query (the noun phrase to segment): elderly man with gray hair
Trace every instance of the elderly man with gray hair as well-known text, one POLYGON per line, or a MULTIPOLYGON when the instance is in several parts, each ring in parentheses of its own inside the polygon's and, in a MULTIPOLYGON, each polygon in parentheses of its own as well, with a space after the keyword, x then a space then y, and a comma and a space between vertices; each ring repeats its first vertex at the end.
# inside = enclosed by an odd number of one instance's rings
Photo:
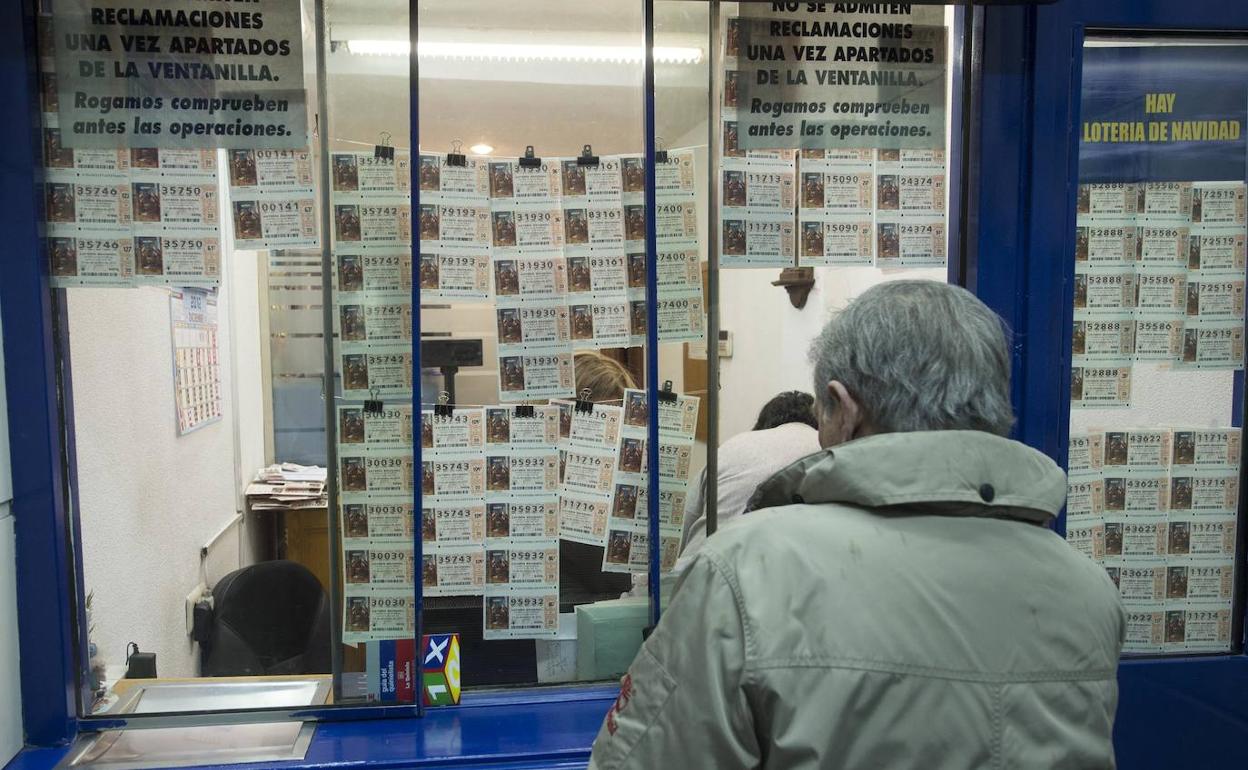
POLYGON ((812 349, 822 450, 780 471, 758 488, 741 522, 709 538, 682 577, 658 627, 640 650, 594 744, 591 768, 873 768, 933 770, 1000 767, 1110 768, 1114 763, 1111 735, 1117 698, 1116 669, 1126 625, 1116 589, 1104 571, 1047 528, 1064 504, 1067 480, 1047 456, 1010 439, 1009 352, 1003 325, 990 309, 964 289, 932 282, 896 281, 871 288, 828 323, 812 349))

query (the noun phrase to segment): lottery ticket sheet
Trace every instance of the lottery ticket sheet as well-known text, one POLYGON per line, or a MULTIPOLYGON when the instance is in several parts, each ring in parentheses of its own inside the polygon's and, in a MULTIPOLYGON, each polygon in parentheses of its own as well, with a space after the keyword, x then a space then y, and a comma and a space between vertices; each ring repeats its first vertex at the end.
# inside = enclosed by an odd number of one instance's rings
POLYGON ((343 643, 353 645, 363 642, 410 638, 415 634, 415 598, 411 590, 399 589, 364 589, 366 590, 344 592, 344 622, 342 636, 343 643))
MULTIPOLYGON (((380 253, 394 254, 410 250, 414 224, 409 180, 411 160, 409 154, 396 151, 394 159, 380 158, 374 153, 336 152, 331 154, 331 228, 335 256, 380 253)), ((422 196, 422 210, 416 213, 422 241, 432 232, 435 239, 441 227, 438 204, 430 200, 431 209, 424 209, 425 200, 422 196)))
POLYGON ((313 183, 312 157, 310 150, 262 150, 232 149, 226 151, 229 186, 229 210, 232 218, 235 248, 258 249, 318 246, 317 204, 313 183))
MULTIPOLYGON (((649 422, 648 394, 644 391, 629 389, 624 394, 620 445, 614 478, 614 494, 607 521, 607 537, 603 566, 604 571, 645 573, 649 568, 650 553, 649 508, 649 480, 646 448, 649 422)), ((668 572, 674 567, 679 551, 685 503, 688 492, 691 457, 700 401, 697 397, 673 393, 660 399, 658 406, 659 424, 659 498, 658 502, 660 565, 661 572, 668 572)))
POLYGON ((799 232, 798 266, 878 266, 883 268, 944 266, 947 261, 947 172, 944 152, 935 150, 896 150, 860 148, 802 150, 798 159, 799 190, 797 211, 799 232))
MULTIPOLYGON (((1080 185, 1077 196, 1074 299, 1075 321, 1075 357, 1089 363, 1115 360, 1127 365, 1134 360, 1168 362, 1178 368, 1243 369, 1244 267, 1248 250, 1245 217, 1245 185, 1240 182, 1176 181, 1080 185), (1134 352, 1125 353, 1129 336, 1134 335, 1134 352)), ((1074 406, 1103 405, 1102 395, 1092 399, 1072 399, 1074 406)))
POLYGON ((42 191, 47 225, 44 245, 53 287, 161 285, 211 287, 220 282, 221 251, 216 151, 148 149, 116 150, 78 150, 61 147, 59 129, 49 123, 42 134, 46 177, 42 191))
POLYGON ((1230 639, 1223 618, 1230 611, 1234 593, 1241 431, 1237 428, 1178 427, 1168 428, 1093 429, 1070 436, 1068 493, 1066 513, 1068 543, 1102 565, 1119 591, 1128 616, 1126 651, 1132 653, 1174 653, 1228 650, 1230 639))
POLYGON ((796 257, 796 161, 792 155, 774 158, 756 157, 739 158, 725 157, 721 165, 720 190, 721 266, 725 268, 792 266, 796 257))
POLYGON ((486 416, 484 408, 452 408, 445 410, 422 410, 420 417, 420 438, 422 450, 421 486, 422 497, 421 535, 424 546, 421 566, 422 582, 426 595, 437 596, 481 595, 485 586, 486 470, 486 416))
POLYGON ((1076 358, 1071 369, 1071 408, 1088 407, 1126 407, 1131 405, 1132 381, 1132 366, 1122 362, 1086 362, 1076 358))
POLYGON ((410 299, 413 279, 411 253, 407 248, 363 254, 335 254, 335 297, 338 302, 349 304, 362 304, 368 301, 386 298, 398 300, 410 299))
MULTIPOLYGON (((481 593, 483 582, 483 558, 471 556, 472 543, 481 550, 484 509, 483 416, 480 410, 456 410, 446 416, 413 410, 412 313, 413 268, 411 254, 410 154, 398 151, 392 160, 364 152, 331 152, 330 162, 331 221, 325 224, 332 240, 336 341, 344 401, 338 408, 339 467, 344 556, 344 642, 401 638, 414 633, 409 612, 417 567, 412 546, 418 478, 421 495, 420 525, 424 555, 419 566, 425 596, 481 593), (414 446, 418 430, 423 449, 422 464, 416 468, 414 446)), ((232 179, 233 187, 255 199, 261 221, 251 223, 251 232, 271 238, 270 226, 279 221, 289 239, 299 227, 315 236, 315 214, 300 212, 302 186, 311 176, 300 152, 257 154, 255 173, 232 179)))
POLYGON ((624 411, 622 405, 586 403, 587 409, 577 409, 578 402, 557 402, 555 406, 561 410, 561 449, 559 535, 561 539, 596 546, 605 546, 607 518, 614 503, 616 465, 620 452, 624 411))
POLYGON ((488 638, 533 638, 553 635, 558 625, 547 624, 544 613, 535 609, 532 599, 553 597, 557 617, 559 581, 559 407, 498 405, 479 408, 452 408, 448 413, 426 409, 421 416, 421 441, 423 450, 421 535, 423 544, 422 583, 427 596, 481 596, 488 638))
MULTIPOLYGON (((657 253, 657 337, 660 342, 700 341, 705 339, 706 318, 696 216, 696 168, 693 150, 672 150, 665 161, 656 159, 656 205, 660 213, 656 219, 657 253)), ((644 162, 640 156, 626 156, 624 160, 626 231, 628 242, 628 284, 630 345, 644 345, 645 327, 644 319, 633 314, 644 309, 645 289, 644 204, 643 188, 637 183, 644 162)))
POLYGON ((367 411, 357 404, 343 404, 338 408, 337 427, 339 461, 340 515, 344 593, 343 642, 348 644, 401 637, 413 633, 412 599, 415 566, 412 547, 414 508, 413 414, 410 404, 401 403, 384 406, 380 411, 367 411))
POLYGON ((547 597, 553 596, 557 612, 559 584, 559 495, 560 489, 559 408, 553 405, 503 406, 485 407, 485 455, 486 459, 485 540, 486 579, 483 610, 486 638, 532 638, 552 635, 557 628, 557 616, 552 625, 545 613, 547 597))

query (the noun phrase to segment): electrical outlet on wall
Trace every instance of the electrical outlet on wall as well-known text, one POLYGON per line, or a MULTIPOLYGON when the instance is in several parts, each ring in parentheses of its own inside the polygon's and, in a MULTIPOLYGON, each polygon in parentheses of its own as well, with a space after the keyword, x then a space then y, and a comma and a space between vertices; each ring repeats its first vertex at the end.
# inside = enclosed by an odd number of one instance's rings
POLYGON ((206 584, 200 583, 186 596, 185 605, 185 624, 187 636, 190 636, 194 627, 194 608, 198 603, 211 595, 206 584))

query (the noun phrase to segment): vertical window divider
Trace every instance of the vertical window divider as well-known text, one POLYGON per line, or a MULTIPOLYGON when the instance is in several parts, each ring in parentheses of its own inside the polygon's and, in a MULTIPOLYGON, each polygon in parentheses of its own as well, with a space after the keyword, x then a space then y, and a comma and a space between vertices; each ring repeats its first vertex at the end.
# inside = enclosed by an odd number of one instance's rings
MULTIPOLYGON (((423 466, 423 445, 419 439, 422 416, 421 398, 422 380, 421 339, 422 323, 421 288, 419 280, 411 280, 412 331, 412 413, 415 424, 413 428, 413 508, 412 545, 414 578, 413 585, 414 641, 413 676, 416 682, 414 692, 416 717, 424 717, 423 587, 422 571, 423 559, 423 488, 420 482, 423 466)), ((419 0, 409 0, 409 121, 411 156, 415 162, 409 163, 411 202, 411 211, 420 212, 419 156, 420 148, 419 114, 420 110, 419 37, 419 0)), ((420 268, 420 233, 417 227, 411 238, 411 263, 414 272, 420 268)))
POLYGON ((643 0, 644 49, 643 60, 643 107, 645 175, 646 243, 646 306, 645 386, 648 410, 647 462, 649 470, 647 477, 648 566, 649 618, 651 626, 657 624, 661 613, 660 548, 659 510, 660 506, 659 431, 658 319, 657 262, 657 217, 655 163, 655 77, 653 56, 655 17, 654 0, 643 0))
POLYGON ((326 43, 328 32, 325 20, 325 0, 316 0, 314 9, 316 42, 315 49, 317 98, 316 127, 320 158, 321 193, 319 197, 320 219, 322 224, 321 243, 322 319, 324 332, 322 389, 325 417, 327 511, 330 549, 330 575, 329 580, 332 688, 335 704, 342 700, 342 676, 343 658, 341 645, 342 595, 338 585, 342 569, 341 554, 341 532, 339 515, 336 396, 334 342, 333 333, 334 303, 332 241, 330 230, 332 221, 329 183, 332 176, 328 114, 328 84, 326 43))

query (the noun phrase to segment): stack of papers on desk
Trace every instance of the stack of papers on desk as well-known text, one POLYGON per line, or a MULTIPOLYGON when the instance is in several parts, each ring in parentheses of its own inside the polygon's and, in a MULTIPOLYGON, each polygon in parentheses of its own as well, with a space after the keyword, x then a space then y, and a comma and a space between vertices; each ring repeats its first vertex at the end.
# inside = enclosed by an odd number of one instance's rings
POLYGON ((326 483, 326 469, 318 466, 304 466, 291 463, 284 463, 263 468, 252 483, 248 485, 246 492, 250 508, 254 510, 289 510, 307 508, 322 508, 327 506, 326 483))

